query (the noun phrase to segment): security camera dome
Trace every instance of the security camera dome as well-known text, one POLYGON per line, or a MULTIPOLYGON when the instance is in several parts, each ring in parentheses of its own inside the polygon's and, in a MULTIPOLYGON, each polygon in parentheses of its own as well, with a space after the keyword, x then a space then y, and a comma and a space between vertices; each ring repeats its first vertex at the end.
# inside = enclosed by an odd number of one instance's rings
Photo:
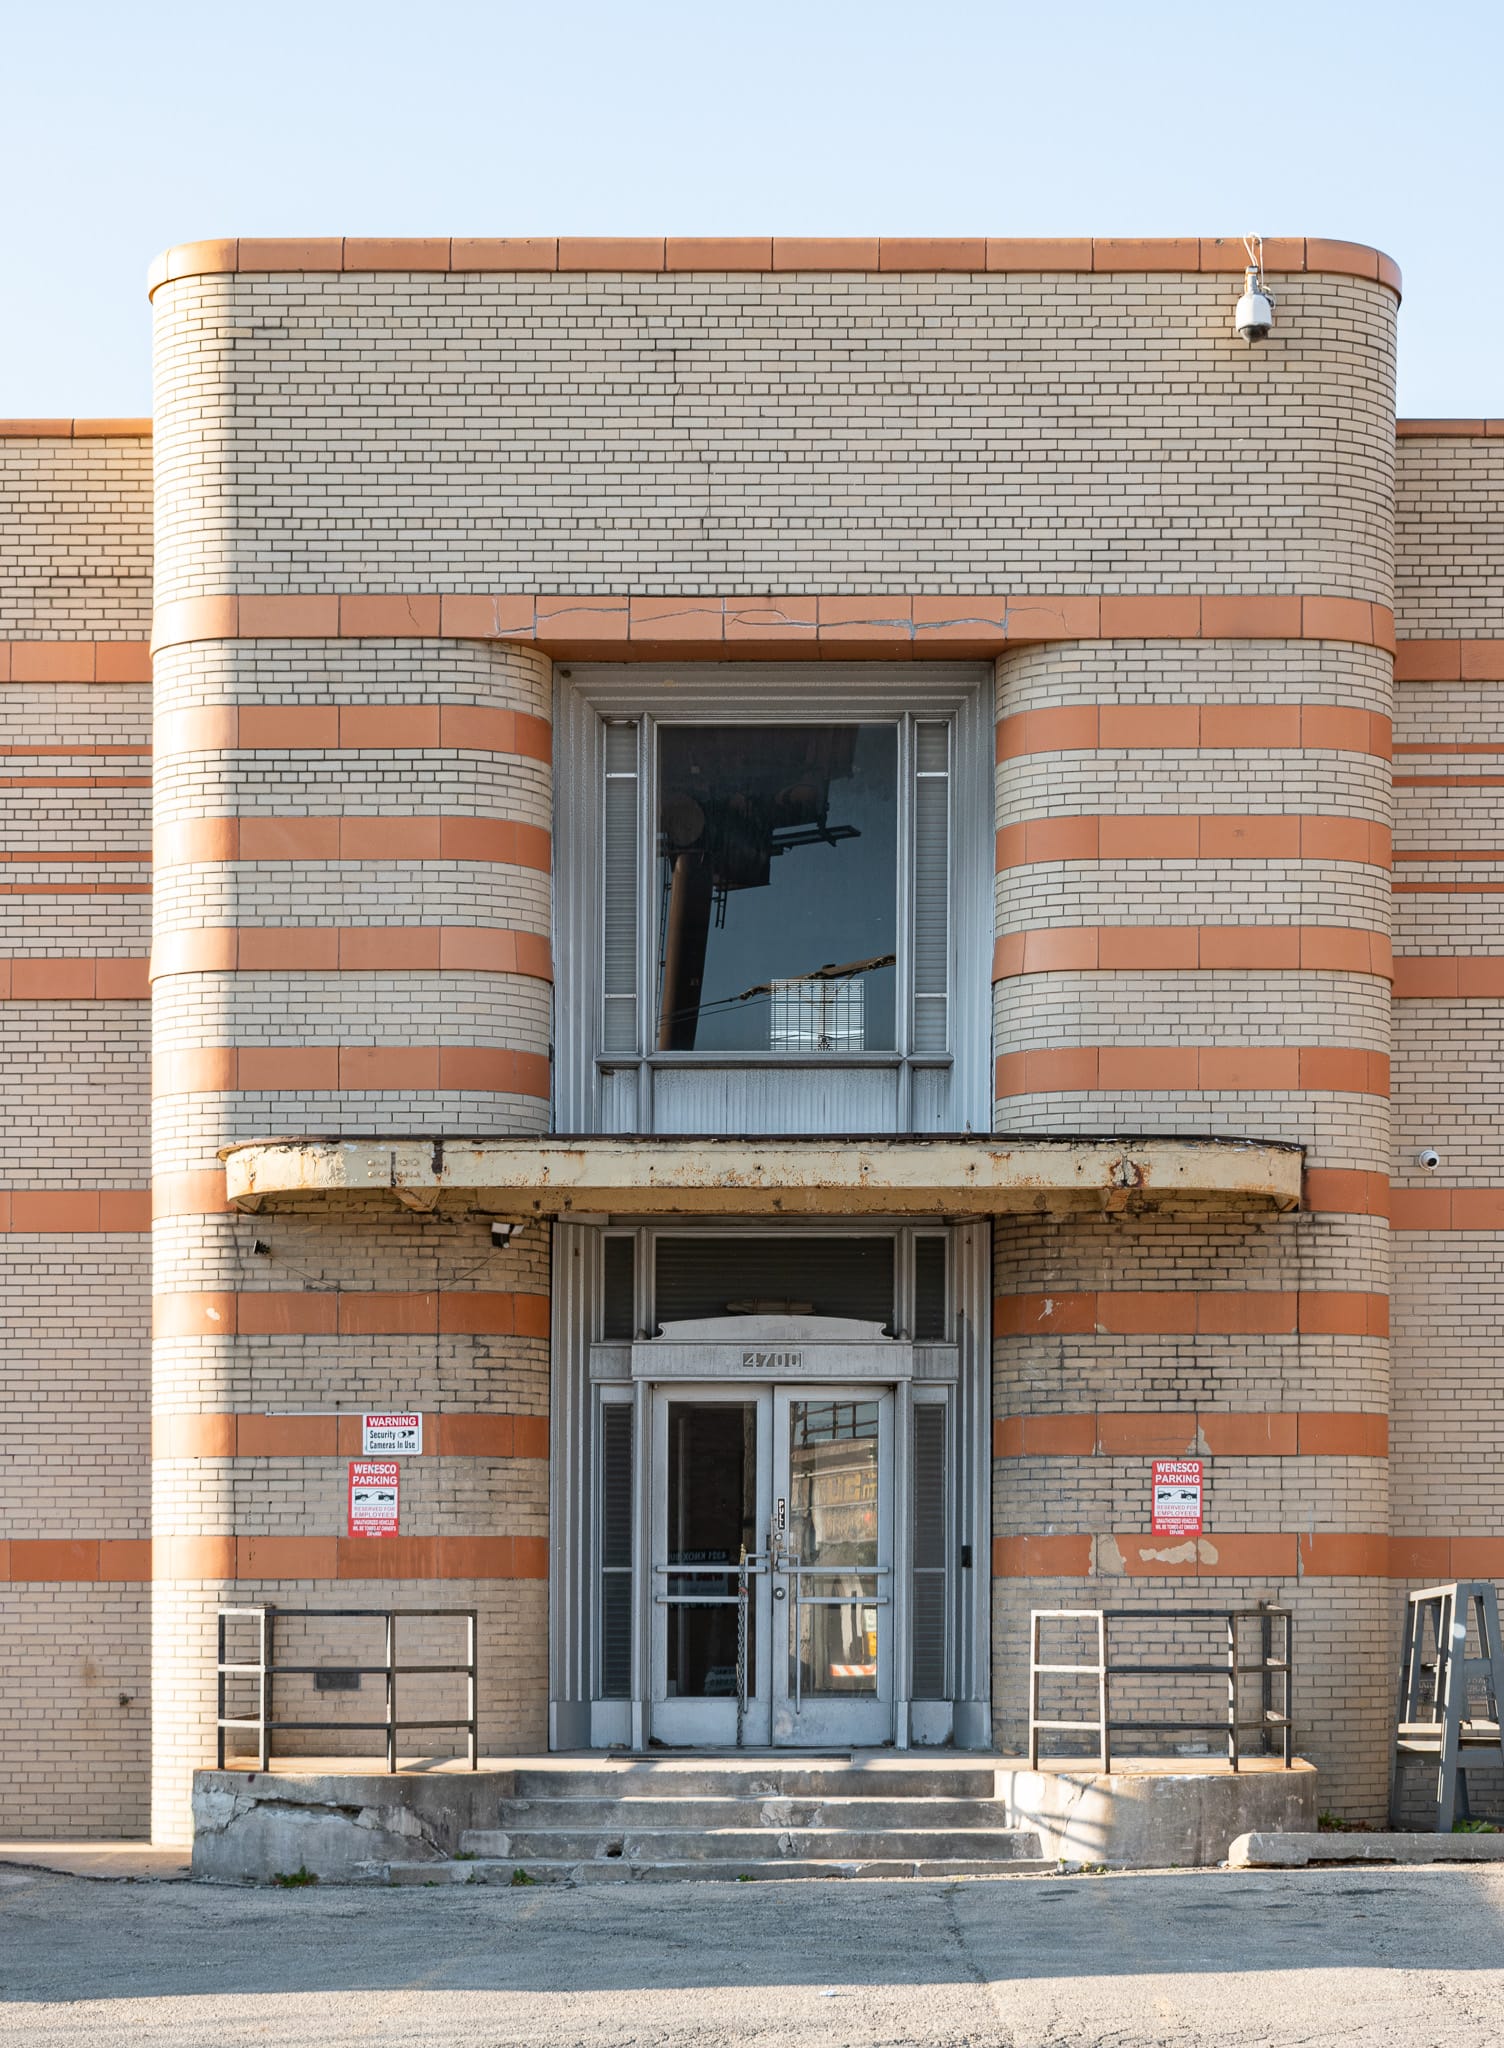
POLYGON ((1248 289, 1239 299, 1235 313, 1235 327, 1239 336, 1249 343, 1267 338, 1273 323, 1273 304, 1269 297, 1257 289, 1248 289))

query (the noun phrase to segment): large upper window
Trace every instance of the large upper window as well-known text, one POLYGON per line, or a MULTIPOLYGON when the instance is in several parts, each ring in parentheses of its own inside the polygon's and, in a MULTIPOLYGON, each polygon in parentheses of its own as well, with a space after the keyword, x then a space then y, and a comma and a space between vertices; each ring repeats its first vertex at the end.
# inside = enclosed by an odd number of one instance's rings
POLYGON ((838 1052, 894 1049, 898 895, 898 731, 894 724, 660 727, 658 734, 657 819, 657 1010, 654 1037, 657 1051, 838 1052))
POLYGON ((991 924, 991 701, 986 674, 951 664, 760 666, 744 675, 692 666, 660 676, 635 667, 560 673, 558 779, 560 805, 556 1025, 559 1128, 643 1133, 876 1132, 983 1128, 988 1106, 988 942, 991 924))
POLYGON ((950 722, 911 719, 843 724, 618 724, 608 727, 605 745, 602 1046, 605 1053, 770 1055, 945 1054, 950 972, 950 722), (650 780, 650 851, 645 878, 640 823, 643 778, 650 780), (648 962, 643 963, 639 917, 644 906, 651 926, 648 962), (647 1013, 638 998, 644 981, 651 990, 647 1013))

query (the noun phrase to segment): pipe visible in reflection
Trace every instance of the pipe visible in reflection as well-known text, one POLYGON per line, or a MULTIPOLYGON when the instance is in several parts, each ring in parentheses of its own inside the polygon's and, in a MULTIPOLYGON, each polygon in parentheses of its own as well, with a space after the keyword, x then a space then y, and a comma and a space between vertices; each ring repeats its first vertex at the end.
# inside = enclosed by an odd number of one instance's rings
POLYGON ((674 854, 664 937, 664 956, 657 1047, 660 1051, 692 1050, 695 1046, 713 900, 714 879, 710 858, 704 850, 686 850, 674 854))

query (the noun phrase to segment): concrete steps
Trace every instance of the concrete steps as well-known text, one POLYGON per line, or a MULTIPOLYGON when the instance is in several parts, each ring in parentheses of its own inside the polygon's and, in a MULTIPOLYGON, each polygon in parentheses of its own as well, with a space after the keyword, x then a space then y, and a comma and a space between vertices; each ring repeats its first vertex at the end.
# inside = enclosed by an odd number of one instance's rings
POLYGON ((775 1861, 757 1860, 631 1863, 623 1859, 574 1862, 532 1858, 525 1861, 483 1859, 365 1866, 358 1875, 394 1886, 571 1884, 649 1882, 757 1882, 784 1879, 927 1879, 936 1881, 964 1877, 996 1877, 1057 1868, 1042 1858, 1019 1857, 1005 1861, 968 1859, 913 1860, 891 1857, 866 1859, 791 1857, 775 1861))
POLYGON ((461 1854, 526 1863, 530 1859, 577 1861, 623 1859, 631 1863, 721 1861, 746 1862, 804 1854, 822 1860, 863 1860, 895 1855, 908 1859, 978 1858, 1013 1862, 1020 1853, 1020 1831, 998 1826, 987 1829, 930 1829, 914 1826, 860 1830, 839 1825, 808 1828, 635 1828, 629 1820, 607 1829, 558 1828, 466 1833, 461 1842, 461 1854))
MULTIPOLYGON (((872 1797, 830 1798, 769 1794, 761 1796, 676 1798, 656 1796, 568 1799, 510 1799, 505 1802, 506 1829, 515 1833, 565 1824, 575 1829, 640 1830, 644 1829, 813 1828, 832 1826, 855 1829, 933 1828, 985 1828, 998 1826, 999 1803, 990 1798, 872 1797)), ((489 1839, 497 1830, 471 1829, 462 1837, 461 1849, 484 1855, 509 1853, 507 1846, 492 1846, 489 1839)))
POLYGON ((1007 1874, 1047 1867, 1035 1830, 1010 1826, 990 1767, 910 1765, 886 1756, 870 1760, 645 1760, 598 1768, 520 1769, 507 1796, 497 1797, 495 1825, 465 1829, 454 1858, 371 1865, 362 1875, 394 1885, 569 1883, 810 1878, 942 1878, 1007 1874))

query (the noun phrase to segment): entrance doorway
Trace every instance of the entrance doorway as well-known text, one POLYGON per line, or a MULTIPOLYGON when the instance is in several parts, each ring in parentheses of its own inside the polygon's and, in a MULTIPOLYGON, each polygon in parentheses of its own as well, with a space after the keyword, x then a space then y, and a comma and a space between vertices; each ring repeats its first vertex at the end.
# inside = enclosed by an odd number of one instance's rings
POLYGON ((876 1746, 894 1740, 894 1464, 894 1388, 867 1384, 779 1386, 669 1385, 653 1390, 651 1721, 656 1739, 675 1746, 876 1746))
POLYGON ((986 1225, 861 1220, 560 1223, 555 1236, 550 1581, 550 1745, 556 1749, 983 1746, 990 1740, 990 1235, 986 1225))

